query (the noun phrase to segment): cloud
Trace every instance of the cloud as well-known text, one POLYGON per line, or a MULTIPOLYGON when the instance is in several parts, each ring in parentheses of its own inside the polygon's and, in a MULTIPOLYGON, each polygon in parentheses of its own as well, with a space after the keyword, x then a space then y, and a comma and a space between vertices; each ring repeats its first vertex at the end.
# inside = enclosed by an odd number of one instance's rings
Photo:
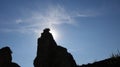
POLYGON ((21 19, 21 18, 14 21, 18 24, 25 25, 21 27, 27 29, 31 29, 33 31, 31 32, 40 33, 37 31, 39 31, 44 28, 54 28, 54 26, 64 24, 72 24, 70 25, 74 24, 74 20, 73 16, 68 13, 67 13, 66 9, 62 7, 59 5, 55 6, 51 6, 46 9, 43 13, 38 11, 39 12, 33 12, 31 16, 23 19, 21 19))
POLYGON ((76 22, 75 18, 78 17, 88 17, 91 15, 87 13, 81 13, 78 11, 79 12, 75 11, 77 12, 70 11, 72 12, 68 11, 66 10, 68 9, 64 9, 66 8, 60 5, 55 5, 53 6, 49 6, 48 8, 44 8, 46 9, 42 12, 38 10, 39 11, 33 11, 31 14, 31 16, 25 18, 21 17, 15 20, 16 27, 17 25, 18 27, 14 29, 7 29, 7 31, 15 31, 24 33, 25 31, 25 33, 30 31, 31 32, 37 34, 41 34, 39 33, 43 30, 41 29, 47 28, 56 29, 55 26, 65 24, 73 25, 77 23, 76 22))
POLYGON ((18 24, 22 22, 22 19, 17 19, 15 22, 18 24))
POLYGON ((46 13, 40 14, 42 13, 34 14, 33 14, 32 18, 35 22, 36 20, 36 23, 40 24, 39 23, 43 25, 44 28, 44 26, 51 27, 51 25, 60 25, 65 23, 68 24, 72 24, 74 19, 73 19, 71 15, 67 13, 67 12, 63 7, 59 6, 51 6, 53 7, 49 7, 45 12, 46 13))

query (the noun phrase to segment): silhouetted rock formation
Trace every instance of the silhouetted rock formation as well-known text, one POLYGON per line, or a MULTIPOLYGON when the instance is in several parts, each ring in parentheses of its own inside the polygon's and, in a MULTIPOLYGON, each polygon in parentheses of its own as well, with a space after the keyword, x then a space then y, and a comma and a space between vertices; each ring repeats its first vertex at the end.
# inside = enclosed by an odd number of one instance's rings
POLYGON ((76 64, 71 54, 67 52, 67 49, 60 46, 57 46, 57 45, 52 35, 49 31, 51 30, 47 28, 43 30, 45 31, 40 35, 42 36, 38 39, 37 54, 37 55, 34 61, 34 67, 76 67, 76 64))
POLYGON ((0 67, 21 67, 19 65, 13 62, 12 61, 12 54, 11 56, 12 52, 9 47, 3 47, 5 48, 1 48, 0 51, 0 67))
POLYGON ((111 58, 106 59, 101 61, 95 62, 90 64, 90 63, 85 65, 77 66, 80 67, 120 67, 120 55, 119 57, 111 58))

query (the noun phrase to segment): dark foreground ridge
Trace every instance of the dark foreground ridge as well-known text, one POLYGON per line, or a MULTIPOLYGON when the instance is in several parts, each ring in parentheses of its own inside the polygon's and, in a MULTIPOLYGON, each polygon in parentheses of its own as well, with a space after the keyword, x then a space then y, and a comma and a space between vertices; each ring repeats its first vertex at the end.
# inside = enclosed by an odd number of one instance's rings
POLYGON ((103 60, 96 62, 90 64, 90 63, 85 65, 77 66, 80 67, 120 67, 120 56, 116 57, 113 57, 103 60))
POLYGON ((8 47, 4 47, 0 49, 0 67, 21 67, 19 65, 13 62, 12 61, 12 54, 11 56, 12 52, 11 49, 8 47))
POLYGON ((58 46, 55 41, 52 35, 49 31, 51 30, 47 28, 43 30, 45 31, 40 35, 42 36, 38 39, 37 54, 37 55, 34 61, 34 67, 76 67, 76 64, 71 54, 67 52, 67 49, 61 46, 58 46))

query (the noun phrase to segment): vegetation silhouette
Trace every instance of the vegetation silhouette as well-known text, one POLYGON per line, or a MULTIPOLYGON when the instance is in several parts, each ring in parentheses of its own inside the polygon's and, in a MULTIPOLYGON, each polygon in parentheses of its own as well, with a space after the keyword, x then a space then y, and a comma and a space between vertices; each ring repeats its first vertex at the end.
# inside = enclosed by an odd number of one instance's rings
POLYGON ((8 47, 4 47, 0 49, 0 67, 21 67, 19 65, 13 62, 12 61, 12 54, 11 56, 12 52, 11 49, 8 47))
MULTIPOLYGON (((120 53, 118 50, 118 54, 112 54, 112 58, 111 56, 110 58, 99 61, 92 63, 85 64, 81 65, 77 65, 73 57, 67 50, 67 49, 61 46, 58 46, 53 37, 51 33, 49 32, 50 30, 51 29, 47 28, 43 30, 43 33, 41 33, 41 37, 39 39, 38 37, 37 46, 37 51, 36 56, 33 62, 34 66, 35 67, 120 67, 120 53)), ((0 49, 0 67, 21 67, 16 63, 12 62, 12 54, 11 56, 12 52, 11 49, 8 47, 4 47, 0 49)))
POLYGON ((103 60, 92 63, 89 63, 85 65, 84 64, 82 65, 77 67, 120 67, 120 55, 119 57, 117 56, 118 57, 113 57, 103 60))

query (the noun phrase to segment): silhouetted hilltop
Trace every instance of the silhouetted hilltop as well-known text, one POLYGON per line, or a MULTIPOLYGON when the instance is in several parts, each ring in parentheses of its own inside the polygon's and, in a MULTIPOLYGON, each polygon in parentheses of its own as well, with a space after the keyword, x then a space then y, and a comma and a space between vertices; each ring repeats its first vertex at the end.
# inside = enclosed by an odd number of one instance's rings
POLYGON ((120 67, 120 56, 118 57, 113 57, 103 60, 96 62, 90 64, 90 63, 85 65, 77 66, 80 67, 120 67))
POLYGON ((34 67, 76 67, 76 64, 71 54, 67 52, 67 49, 61 46, 58 46, 54 39, 52 35, 49 31, 51 30, 47 28, 43 30, 45 31, 42 33, 40 38, 38 38, 37 54, 37 55, 34 61, 34 67))
POLYGON ((12 61, 12 54, 11 56, 12 52, 11 49, 8 47, 4 47, 0 49, 0 67, 21 67, 19 65, 13 62, 12 61))

